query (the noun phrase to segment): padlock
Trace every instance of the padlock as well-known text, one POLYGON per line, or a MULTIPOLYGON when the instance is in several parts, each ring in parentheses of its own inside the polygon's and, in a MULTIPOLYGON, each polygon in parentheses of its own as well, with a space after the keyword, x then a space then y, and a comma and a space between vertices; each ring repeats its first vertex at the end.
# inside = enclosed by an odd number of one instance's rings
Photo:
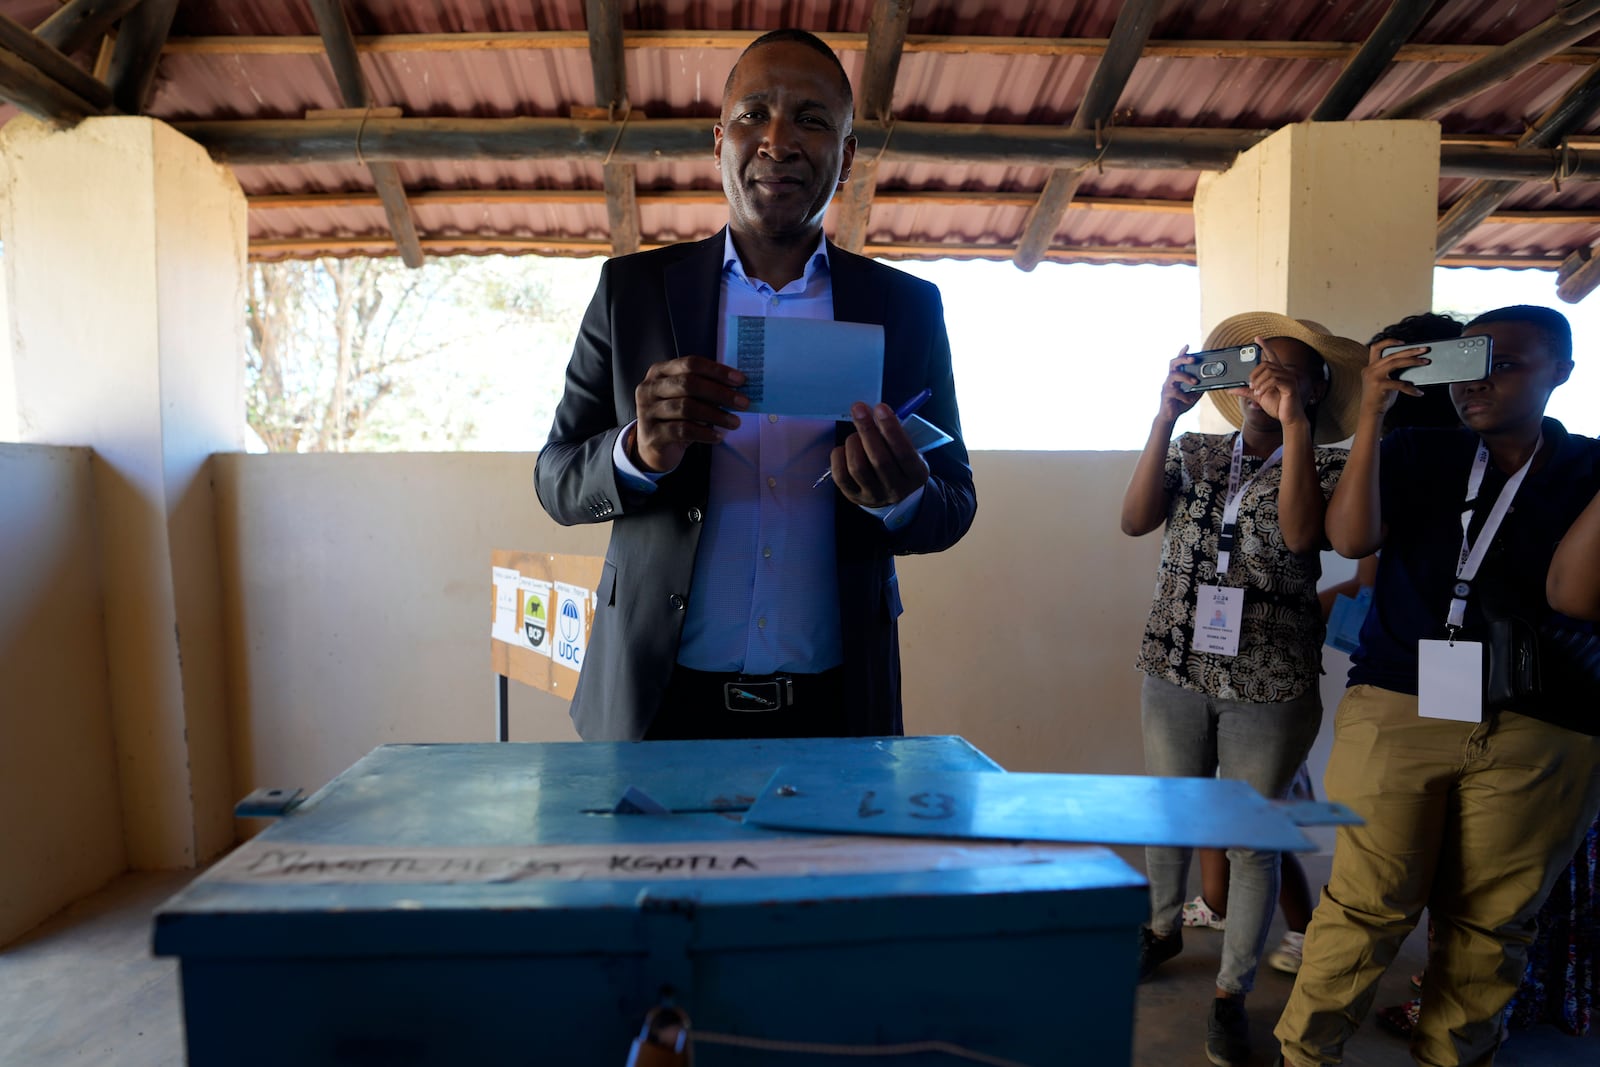
POLYGON ((625 1067, 692 1067, 693 1059, 689 1039, 690 1022, 687 1015, 676 1007, 666 1004, 653 1009, 647 1013, 639 1035, 632 1043, 625 1067))

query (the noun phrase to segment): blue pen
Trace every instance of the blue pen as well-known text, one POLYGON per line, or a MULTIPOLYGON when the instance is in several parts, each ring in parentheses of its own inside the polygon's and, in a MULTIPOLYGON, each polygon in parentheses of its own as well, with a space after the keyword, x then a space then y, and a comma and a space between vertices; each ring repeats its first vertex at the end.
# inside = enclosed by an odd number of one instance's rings
MULTIPOLYGON (((931 388, 924 388, 897 408, 895 414, 897 419, 903 421, 918 410, 931 398, 932 392, 931 388)), ((831 478, 831 465, 813 484, 812 489, 820 487, 823 483, 831 478)))

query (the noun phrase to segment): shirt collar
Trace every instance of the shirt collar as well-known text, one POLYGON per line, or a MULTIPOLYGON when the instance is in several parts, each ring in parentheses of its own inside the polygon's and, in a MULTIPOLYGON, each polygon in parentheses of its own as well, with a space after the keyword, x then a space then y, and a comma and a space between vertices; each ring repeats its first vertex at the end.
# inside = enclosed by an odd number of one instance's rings
MULTIPOLYGON (((752 288, 765 284, 748 277, 731 236, 731 227, 724 227, 724 238, 723 273, 729 274, 752 288)), ((829 270, 830 264, 825 233, 819 232, 817 246, 808 260, 800 281, 802 288, 809 287, 817 270, 829 270)))

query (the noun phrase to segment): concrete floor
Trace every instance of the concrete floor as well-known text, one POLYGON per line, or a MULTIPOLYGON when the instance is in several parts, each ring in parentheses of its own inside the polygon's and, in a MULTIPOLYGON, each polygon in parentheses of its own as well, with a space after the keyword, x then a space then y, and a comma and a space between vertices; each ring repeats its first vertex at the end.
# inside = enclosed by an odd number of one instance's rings
MULTIPOLYGON (((97 1067, 165 1067, 183 1064, 182 1030, 175 963, 149 957, 150 911, 188 882, 187 873, 129 875, 72 907, 0 953, 0 1066, 19 1067, 90 1065, 97 1067)), ((1220 951, 1221 935, 1211 931, 1190 931, 1184 951, 1138 991, 1135 1067, 1178 1067, 1207 1064, 1202 1050, 1206 1016, 1220 951)), ((1516 1031, 1495 1062, 1500 1067, 1590 1067, 1600 1062, 1600 1031, 1578 1040, 1546 1025, 1529 1031, 1516 1031)), ((1249 1003, 1256 1062, 1264 1066, 1271 1062, 1270 1031, 1291 987, 1290 977, 1264 970, 1249 1003)), ((1347 1050, 1348 1067, 1406 1067, 1411 1061, 1404 1044, 1368 1023, 1347 1050)), ((1380 1006, 1404 998, 1407 976, 1421 966, 1421 935, 1411 939, 1381 989, 1380 1006)), ((1309 857, 1305 865, 1314 885, 1326 878, 1327 857, 1309 857)))

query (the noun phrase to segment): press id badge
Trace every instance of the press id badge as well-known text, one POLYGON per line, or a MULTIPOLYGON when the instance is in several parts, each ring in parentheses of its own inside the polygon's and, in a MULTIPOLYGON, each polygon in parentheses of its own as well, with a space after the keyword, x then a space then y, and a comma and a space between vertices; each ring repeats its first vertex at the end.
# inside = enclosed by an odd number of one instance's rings
POLYGON ((1419 716, 1423 717, 1468 722, 1482 722, 1482 681, 1483 647, 1479 641, 1420 640, 1418 647, 1419 716))
POLYGON ((1244 603, 1244 590, 1240 588, 1227 588, 1214 585, 1200 584, 1198 588, 1193 647, 1197 651, 1226 656, 1237 656, 1240 634, 1240 625, 1244 603))

